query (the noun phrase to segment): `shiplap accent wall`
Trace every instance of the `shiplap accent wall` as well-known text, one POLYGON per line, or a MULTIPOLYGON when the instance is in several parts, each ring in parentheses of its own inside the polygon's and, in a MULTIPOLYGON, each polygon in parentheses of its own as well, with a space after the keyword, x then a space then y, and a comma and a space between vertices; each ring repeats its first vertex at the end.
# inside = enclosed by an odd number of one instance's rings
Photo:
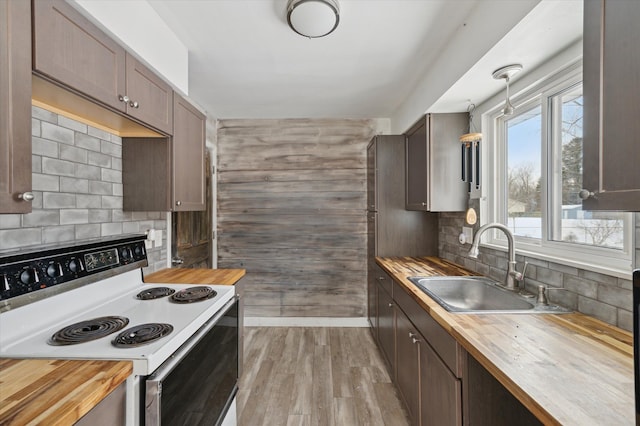
POLYGON ((247 317, 366 317, 366 146, 375 133, 375 123, 370 120, 321 120, 287 119, 283 120, 223 120, 218 123, 218 268, 246 268, 245 287, 245 306, 247 317))

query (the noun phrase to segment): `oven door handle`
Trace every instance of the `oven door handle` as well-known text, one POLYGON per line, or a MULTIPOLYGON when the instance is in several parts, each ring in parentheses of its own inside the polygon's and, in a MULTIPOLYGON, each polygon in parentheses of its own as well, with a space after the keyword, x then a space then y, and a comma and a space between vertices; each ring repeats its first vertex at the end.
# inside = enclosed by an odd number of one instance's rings
POLYGON ((155 425, 160 424, 161 414, 161 406, 162 382, 189 352, 193 347, 199 343, 202 339, 234 305, 240 297, 234 295, 211 319, 204 323, 202 327, 162 365, 146 379, 145 400, 145 425, 155 425))

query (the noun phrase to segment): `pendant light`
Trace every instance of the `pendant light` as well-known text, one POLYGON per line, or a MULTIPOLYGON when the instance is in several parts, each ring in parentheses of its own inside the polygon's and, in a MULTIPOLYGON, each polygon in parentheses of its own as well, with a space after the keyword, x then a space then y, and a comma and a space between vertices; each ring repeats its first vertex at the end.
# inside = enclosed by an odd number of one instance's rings
POLYGON ((287 21, 292 30, 305 37, 314 38, 324 37, 334 31, 338 26, 340 14, 339 5, 337 0, 289 0, 287 6, 287 21))
POLYGON ((495 80, 504 79, 506 83, 506 99, 505 106, 502 111, 504 115, 508 116, 514 113, 515 109, 511 103, 509 95, 509 88, 510 78, 517 73, 522 70, 523 66, 520 64, 512 64, 500 68, 494 71, 492 75, 495 80))

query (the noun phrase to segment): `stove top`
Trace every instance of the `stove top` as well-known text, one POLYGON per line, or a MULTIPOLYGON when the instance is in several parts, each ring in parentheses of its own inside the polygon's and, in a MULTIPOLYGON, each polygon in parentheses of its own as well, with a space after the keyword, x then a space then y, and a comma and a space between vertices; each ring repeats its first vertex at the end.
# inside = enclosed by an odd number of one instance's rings
POLYGON ((19 358, 95 359, 114 360, 134 360, 134 374, 146 375, 151 373, 232 299, 236 293, 233 286, 214 285, 201 287, 209 294, 215 293, 214 297, 195 303, 174 303, 167 297, 141 301, 137 296, 140 292, 159 287, 167 288, 177 293, 189 286, 181 284, 143 284, 140 270, 134 270, 67 292, 63 293, 2 313, 0 317, 0 356, 19 358), (83 324, 79 328, 87 327, 96 331, 102 327, 83 323, 99 317, 122 317, 129 320, 127 332, 134 327, 154 323, 170 325, 173 329, 169 334, 165 330, 162 338, 145 344, 126 347, 115 346, 112 342, 117 336, 116 330, 109 334, 83 343, 51 345, 52 336, 58 331, 74 324, 83 324))

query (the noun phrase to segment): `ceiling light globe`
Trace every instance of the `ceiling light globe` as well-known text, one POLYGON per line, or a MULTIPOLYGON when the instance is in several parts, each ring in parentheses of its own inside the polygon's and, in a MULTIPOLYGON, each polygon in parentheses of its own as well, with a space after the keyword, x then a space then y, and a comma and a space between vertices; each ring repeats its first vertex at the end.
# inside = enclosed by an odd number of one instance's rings
POLYGON ((290 27, 297 33, 303 36, 311 38, 316 38, 325 36, 331 33, 337 28, 339 21, 339 8, 337 0, 289 0, 287 7, 287 20, 290 27))

